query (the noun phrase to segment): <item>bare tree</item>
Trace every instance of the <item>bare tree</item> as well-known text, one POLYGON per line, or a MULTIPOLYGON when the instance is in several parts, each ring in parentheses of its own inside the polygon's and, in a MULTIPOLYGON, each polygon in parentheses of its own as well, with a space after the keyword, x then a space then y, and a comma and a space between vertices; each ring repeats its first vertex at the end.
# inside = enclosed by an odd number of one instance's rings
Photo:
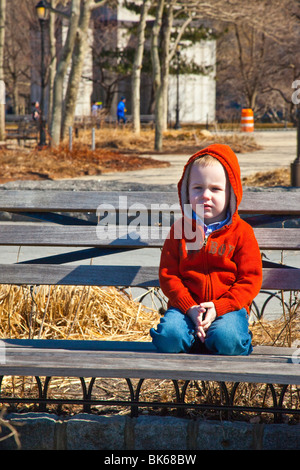
POLYGON ((240 102, 243 106, 257 111, 257 98, 263 91, 266 85, 268 78, 274 74, 274 68, 271 61, 275 58, 274 51, 272 51, 272 41, 266 37, 264 33, 256 30, 246 24, 233 24, 223 38, 219 43, 218 52, 218 76, 220 83, 219 90, 224 90, 224 94, 234 101, 240 102))
POLYGON ((159 0, 155 22, 152 31, 151 55, 152 59, 154 88, 155 92, 155 150, 161 150, 162 146, 163 133, 167 126, 167 97, 169 80, 169 66, 178 45, 187 27, 192 21, 194 17, 192 10, 187 9, 175 0, 159 0), (181 18, 179 25, 174 31, 174 38, 171 42, 171 33, 174 28, 174 21, 177 17, 181 18), (161 36, 161 47, 160 44, 160 34, 161 36))
POLYGON ((51 144, 54 146, 59 144, 61 135, 62 114, 63 106, 63 85, 65 76, 72 57, 76 37, 80 13, 80 0, 72 0, 70 12, 68 32, 57 69, 54 82, 53 95, 53 108, 50 132, 51 136, 51 144))
POLYGON ((291 88, 292 82, 300 76, 298 45, 299 41, 299 27, 291 5, 296 2, 284 2, 279 3, 275 2, 261 2, 257 15, 252 14, 255 19, 238 18, 226 23, 227 31, 218 42, 218 76, 219 106, 224 102, 224 110, 228 101, 232 100, 243 106, 250 107, 255 111, 256 116, 260 117, 267 112, 273 120, 278 120, 277 112, 281 109, 281 116, 288 110, 292 119, 295 107, 291 100, 292 95, 291 88))
POLYGON ((141 7, 140 18, 137 35, 137 46, 134 59, 132 75, 131 82, 131 95, 133 127, 134 132, 139 135, 140 131, 140 94, 141 72, 143 56, 144 52, 145 36, 146 21, 149 9, 151 5, 151 0, 144 0, 141 7))
POLYGON ((72 57, 72 65, 69 77, 66 95, 63 121, 62 126, 62 139, 66 134, 68 129, 73 123, 79 86, 82 75, 83 63, 88 41, 88 29, 90 21, 91 13, 93 10, 102 6, 107 3, 107 0, 103 0, 99 2, 95 2, 94 0, 86 0, 82 3, 78 25, 78 30, 75 39, 74 49, 72 57))
POLYGON ((4 62, 6 91, 12 98, 12 105, 14 114, 19 114, 21 110, 20 101, 20 94, 25 94, 29 92, 32 66, 31 61, 31 49, 32 43, 30 39, 30 28, 37 28, 37 21, 31 12, 31 4, 30 0, 24 0, 21 5, 17 4, 16 0, 12 0, 7 4, 6 13, 5 42, 4 62), (15 28, 16 24, 22 24, 22 28, 15 28))
POLYGON ((162 18, 165 0, 159 0, 154 24, 152 30, 151 55, 153 71, 153 81, 155 96, 155 150, 161 150, 162 146, 162 133, 163 111, 163 97, 161 79, 161 67, 159 53, 159 35, 162 23, 162 18))
POLYGON ((95 74, 94 78, 88 77, 83 77, 91 80, 100 87, 104 91, 103 106, 108 112, 111 108, 114 96, 118 91, 118 84, 126 79, 131 77, 135 50, 134 48, 135 44, 131 44, 131 36, 126 48, 118 47, 118 37, 119 25, 114 21, 106 23, 100 20, 94 22, 95 32, 94 41, 92 46, 93 54, 93 61, 95 74))
POLYGON ((48 122, 51 122, 53 106, 53 90, 57 64, 56 49, 56 14, 54 10, 57 8, 59 0, 50 0, 51 9, 49 19, 49 56, 50 54, 49 63, 48 74, 49 74, 48 78, 48 82, 49 86, 48 87, 49 91, 48 96, 48 122))

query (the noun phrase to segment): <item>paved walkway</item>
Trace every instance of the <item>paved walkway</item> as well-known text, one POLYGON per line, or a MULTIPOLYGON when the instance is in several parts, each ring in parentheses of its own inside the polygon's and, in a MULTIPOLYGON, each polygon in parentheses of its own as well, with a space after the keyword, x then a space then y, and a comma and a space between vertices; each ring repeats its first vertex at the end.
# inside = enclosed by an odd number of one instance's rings
MULTIPOLYGON (((256 172, 270 170, 281 167, 289 168, 291 162, 295 161, 297 144, 296 139, 296 130, 282 130, 280 131, 270 131, 254 132, 254 137, 257 143, 261 145, 264 149, 257 151, 238 155, 241 169, 242 177, 247 176, 256 172)), ((183 166, 190 155, 156 155, 152 158, 170 162, 171 166, 166 169, 157 168, 135 171, 116 173, 110 173, 99 176, 96 180, 103 181, 115 181, 124 183, 128 183, 163 184, 177 184, 182 172, 183 166)), ((92 177, 86 177, 83 179, 89 179, 92 177)))

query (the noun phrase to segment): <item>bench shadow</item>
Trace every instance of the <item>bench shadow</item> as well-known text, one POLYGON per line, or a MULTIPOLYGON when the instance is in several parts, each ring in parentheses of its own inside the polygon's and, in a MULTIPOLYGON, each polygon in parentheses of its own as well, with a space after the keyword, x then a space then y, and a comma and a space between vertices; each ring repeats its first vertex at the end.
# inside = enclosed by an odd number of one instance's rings
POLYGON ((70 340, 48 339, 14 339, 8 338, 0 340, 0 347, 8 348, 33 349, 53 349, 57 350, 62 349, 62 350, 103 351, 114 351, 150 352, 157 352, 151 342, 118 341, 88 340, 70 340))

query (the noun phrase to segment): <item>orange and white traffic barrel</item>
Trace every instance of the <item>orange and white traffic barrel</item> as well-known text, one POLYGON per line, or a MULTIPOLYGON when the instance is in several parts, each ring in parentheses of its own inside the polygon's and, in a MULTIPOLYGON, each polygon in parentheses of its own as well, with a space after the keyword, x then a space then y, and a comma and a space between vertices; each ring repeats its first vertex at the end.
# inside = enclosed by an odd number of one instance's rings
POLYGON ((254 114, 252 109, 248 108, 244 108, 243 110, 242 108, 241 121, 241 131, 244 132, 253 132, 254 130, 254 114))

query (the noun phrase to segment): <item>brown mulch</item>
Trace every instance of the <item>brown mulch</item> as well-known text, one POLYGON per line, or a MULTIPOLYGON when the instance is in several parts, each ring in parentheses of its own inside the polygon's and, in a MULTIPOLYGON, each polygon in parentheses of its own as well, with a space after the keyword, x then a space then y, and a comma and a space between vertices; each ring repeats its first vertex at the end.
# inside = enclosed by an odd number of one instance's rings
POLYGON ((95 131, 96 150, 91 150, 91 130, 81 130, 79 138, 74 138, 72 149, 70 151, 68 141, 64 141, 58 148, 48 147, 41 149, 34 147, 29 148, 18 146, 12 141, 7 141, 6 145, 0 150, 0 163, 1 167, 0 184, 16 180, 29 180, 77 178, 84 176, 95 176, 110 172, 130 171, 148 168, 165 168, 169 166, 168 162, 159 161, 154 154, 191 154, 217 141, 229 145, 237 153, 251 152, 260 149, 253 137, 241 134, 223 135, 215 135, 208 131, 199 129, 190 130, 182 129, 177 131, 170 129, 164 133, 162 152, 155 152, 154 147, 154 130, 142 130, 139 136, 134 134, 130 128, 118 129, 103 128, 95 131))
POLYGON ((57 148, 33 149, 2 149, 0 152, 0 158, 1 170, 0 183, 3 183, 16 180, 34 180, 47 179, 53 180, 67 178, 76 178, 89 175, 91 176, 100 175, 104 173, 126 171, 157 167, 168 167, 169 163, 159 161, 149 157, 143 157, 136 155, 127 155, 119 151, 107 149, 97 149, 93 151, 81 144, 76 144, 70 152, 68 145, 63 145, 57 148))
POLYGON ((257 172, 252 175, 243 178, 242 181, 243 185, 248 186, 264 187, 285 186, 291 186, 290 175, 290 170, 286 168, 279 168, 271 171, 257 172))

